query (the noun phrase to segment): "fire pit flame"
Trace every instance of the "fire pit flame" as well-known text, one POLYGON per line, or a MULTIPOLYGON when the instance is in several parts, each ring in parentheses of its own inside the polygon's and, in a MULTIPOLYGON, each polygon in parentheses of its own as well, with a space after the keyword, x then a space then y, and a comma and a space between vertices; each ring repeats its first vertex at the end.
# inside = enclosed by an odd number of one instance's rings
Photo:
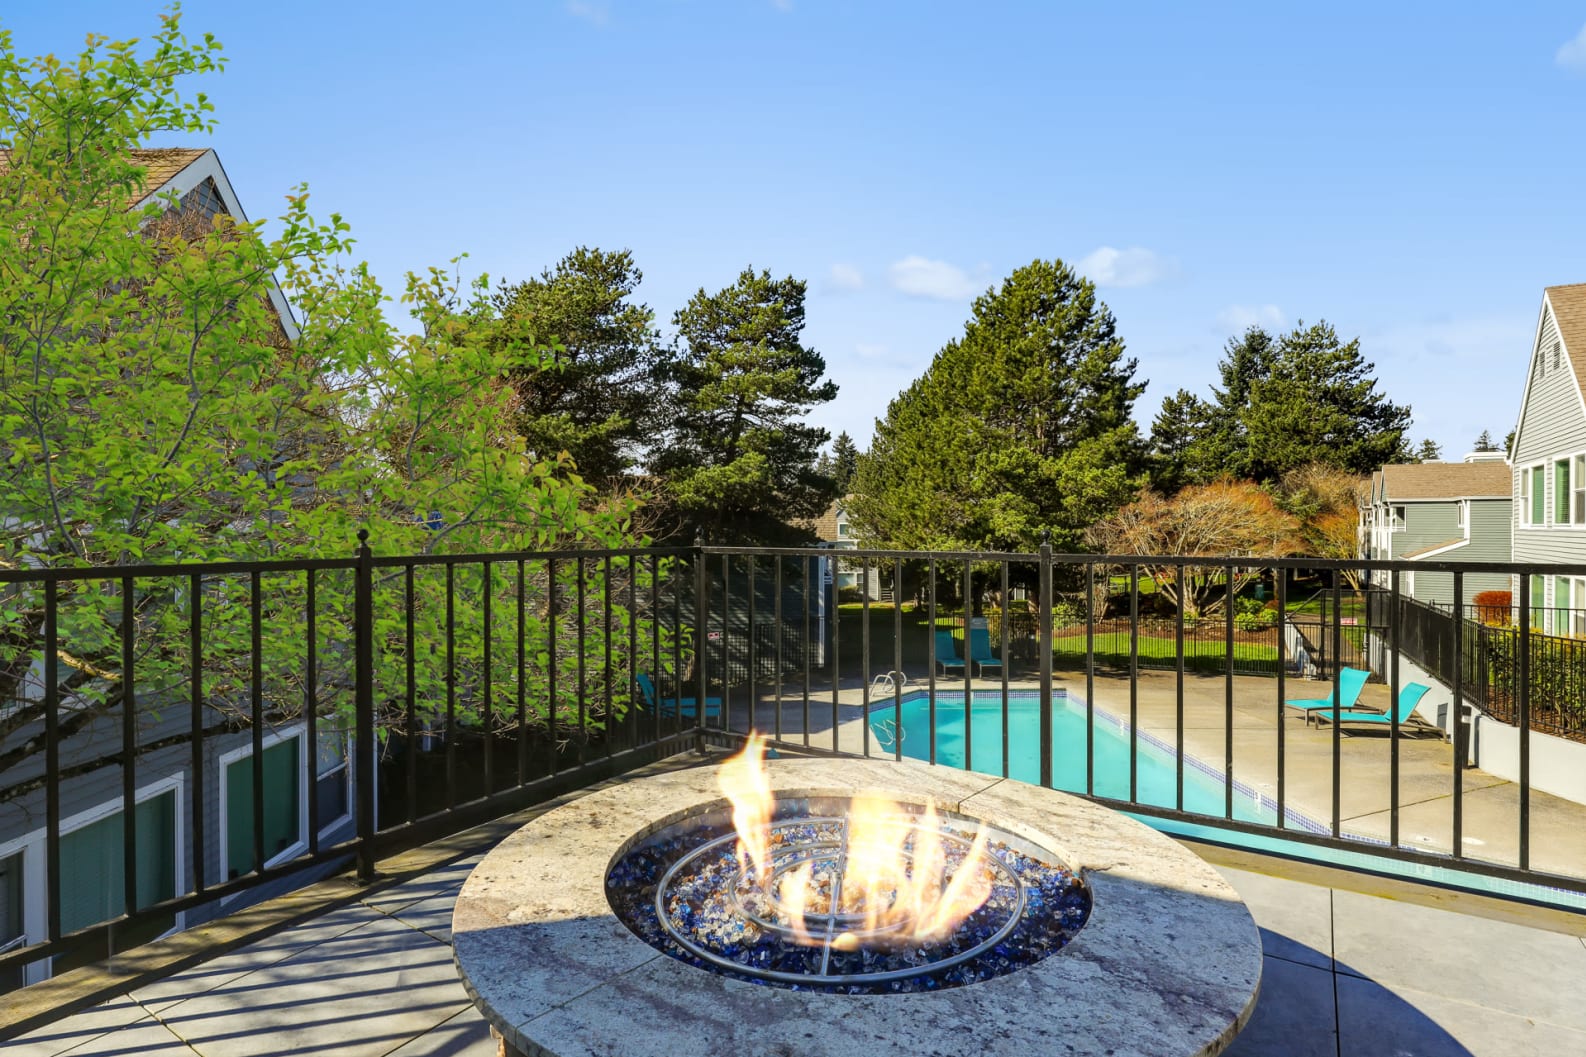
POLYGON ((743 751, 725 760, 718 771, 718 783, 732 805, 732 820, 738 836, 736 851, 743 876, 752 877, 762 892, 770 892, 773 871, 770 824, 775 804, 765 763, 766 737, 752 731, 743 751))
POLYGON ((933 806, 918 814, 879 794, 862 794, 852 799, 847 816, 846 843, 839 858, 843 866, 832 876, 820 877, 812 859, 774 879, 772 817, 776 806, 764 764, 765 738, 754 732, 742 752, 728 759, 719 770, 719 783, 731 803, 741 875, 772 906, 796 943, 849 951, 867 942, 900 945, 938 940, 948 936, 992 896, 994 873, 987 859, 987 834, 981 827, 951 873, 940 819, 933 806), (837 920, 853 929, 818 936, 809 928, 808 914, 837 920))

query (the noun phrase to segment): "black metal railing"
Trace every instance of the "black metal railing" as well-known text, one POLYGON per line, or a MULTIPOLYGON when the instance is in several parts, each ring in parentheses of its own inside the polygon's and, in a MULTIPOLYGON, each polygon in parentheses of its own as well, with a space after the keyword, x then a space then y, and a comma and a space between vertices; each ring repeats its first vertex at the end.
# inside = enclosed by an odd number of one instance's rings
MULTIPOLYGON (((1417 776, 1415 837, 1402 832, 1404 740, 1446 736, 1392 710, 1356 724, 1303 722, 1296 698, 1347 706, 1336 662, 1326 683, 1293 678, 1294 656, 1276 631, 1255 665, 1243 620, 1259 610, 1283 616, 1300 595, 1313 604, 1313 645, 1338 659, 1357 632, 1382 639, 1386 705, 1403 685, 1398 657, 1434 656, 1455 701, 1473 684, 1475 641, 1405 605, 1397 580, 1412 569, 1449 572, 1461 604, 1466 573, 1570 574, 1571 568, 1053 554, 696 547, 376 557, 364 540, 350 559, 0 572, 0 812, 0 878, 10 849, 42 865, 27 905, 45 908, 21 939, 0 935, 0 971, 23 983, 53 959, 56 970, 219 912, 222 897, 258 897, 305 876, 351 864, 367 880, 384 854, 682 749, 735 743, 756 728, 790 751, 920 759, 1055 786, 1229 842, 1277 836, 1322 856, 1342 850, 1586 893, 1586 852, 1533 842, 1530 740, 1521 736, 1511 805, 1481 821, 1483 845, 1469 844, 1462 767, 1471 750, 1463 724, 1447 731, 1445 817, 1428 822, 1431 780, 1417 776), (882 573, 900 602, 837 604, 837 572, 882 573), (1386 578, 1384 618, 1361 627, 1344 574, 1386 578), (82 861, 112 880, 116 895, 84 909, 66 873, 82 861), (1346 778, 1378 788, 1385 774, 1386 802, 1357 818, 1345 811, 1346 778), (95 864, 91 825, 116 814, 115 846, 95 864)), ((1538 729, 1538 661, 1523 605, 1509 695, 1520 732, 1538 729)))
POLYGON ((191 925, 304 878, 349 862, 368 880, 379 856, 697 743, 699 719, 676 699, 689 695, 702 574, 697 548, 376 557, 363 538, 352 559, 0 571, 0 849, 27 867, 0 871, 14 914, 3 915, 13 935, 0 936, 0 984, 17 986, 135 945, 181 922, 191 925))
MULTIPOLYGON (((1466 699, 1503 723, 1519 722, 1522 666, 1526 669, 1530 729, 1586 742, 1586 639, 1544 632, 1540 618, 1545 614, 1528 612, 1523 625, 1512 622, 1510 611, 1466 605, 1457 619, 1452 607, 1401 597, 1395 610, 1387 594, 1374 591, 1369 598, 1373 624, 1394 623, 1400 628, 1402 651, 1445 683, 1453 682, 1456 657, 1466 699), (1520 665, 1520 651, 1527 653, 1527 665, 1520 665), (1461 648, 1453 649, 1457 634, 1461 648)), ((1555 627, 1571 628, 1577 625, 1577 610, 1553 610, 1547 613, 1555 627)))

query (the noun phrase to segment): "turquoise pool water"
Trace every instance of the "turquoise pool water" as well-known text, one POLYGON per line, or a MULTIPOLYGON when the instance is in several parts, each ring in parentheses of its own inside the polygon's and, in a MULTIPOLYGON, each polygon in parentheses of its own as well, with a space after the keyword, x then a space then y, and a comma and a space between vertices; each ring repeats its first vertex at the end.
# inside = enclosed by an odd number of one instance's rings
MULTIPOLYGON (((1319 846, 1270 835, 1248 834, 1206 825, 1135 815, 1138 819, 1164 832, 1367 872, 1553 906, 1586 909, 1586 894, 1373 855, 1370 841, 1362 839, 1360 852, 1319 846)), ((1130 741, 1135 741, 1137 803, 1170 808, 1176 804, 1178 759, 1173 746, 1143 732, 1133 738, 1117 718, 1098 708, 1094 728, 1094 794, 1122 800, 1130 800, 1129 773, 1130 741)), ((1003 774, 1003 705, 1000 691, 977 692, 969 710, 967 743, 964 693, 960 691, 937 693, 935 716, 935 760, 941 764, 996 775, 1003 774)), ((931 759, 931 714, 928 693, 914 690, 902 697, 901 721, 892 699, 873 702, 868 720, 875 746, 883 753, 893 753, 900 742, 903 756, 923 760, 931 759)), ((1058 690, 1053 697, 1053 786, 1068 791, 1086 791, 1086 712, 1083 700, 1058 690)), ((1039 783, 1039 697, 1032 691, 1010 692, 1007 711, 1007 776, 1031 783, 1039 783)), ((1187 756, 1184 763, 1184 810, 1223 818, 1227 787, 1221 768, 1187 756)), ((1235 780, 1232 814, 1238 820, 1273 824, 1278 818, 1274 799, 1235 780)), ((1329 832, 1324 823, 1288 809, 1285 821, 1288 828, 1315 833, 1329 832)))
MULTIPOLYGON (((1065 693, 1053 693, 1053 786, 1082 794, 1086 788, 1086 716, 1084 702, 1065 693)), ((1026 691, 1010 692, 1007 722, 1008 776, 1025 782, 1040 783, 1039 695, 1026 691)), ((1117 799, 1130 800, 1129 767, 1130 739, 1126 730, 1099 711, 1094 734, 1094 794, 1117 799)), ((1002 775, 1003 711, 1000 691, 976 694, 969 713, 968 770, 1002 775)), ((1136 738, 1136 802, 1170 808, 1177 804, 1177 755, 1148 734, 1136 738)), ((935 761, 948 766, 966 768, 966 750, 964 696, 962 692, 937 694, 935 761)), ((1187 758, 1184 776, 1184 809, 1224 817, 1226 786, 1220 772, 1187 758)), ((928 694, 917 692, 902 698, 902 754, 915 759, 930 760, 930 707, 928 694)), ((1235 781, 1234 817, 1242 821, 1276 823, 1276 803, 1235 781)), ((869 717, 872 733, 883 752, 894 752, 894 705, 890 700, 874 704, 869 717)), ((1288 824, 1319 830, 1318 824, 1289 812, 1288 824)))

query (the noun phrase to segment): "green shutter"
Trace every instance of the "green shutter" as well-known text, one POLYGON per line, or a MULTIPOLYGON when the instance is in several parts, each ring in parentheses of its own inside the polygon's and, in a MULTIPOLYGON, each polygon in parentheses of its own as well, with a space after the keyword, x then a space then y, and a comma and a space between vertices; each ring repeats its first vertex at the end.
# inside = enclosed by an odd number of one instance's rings
POLYGON ((1531 525, 1544 525, 1545 517, 1545 480, 1543 467, 1538 466, 1531 469, 1532 486, 1531 491, 1531 525))
POLYGON ((1530 578, 1530 622, 1534 630, 1543 627, 1545 602, 1545 576, 1535 575, 1530 578))
POLYGON ((1567 459, 1554 462, 1554 524, 1570 524, 1570 465, 1567 459))
MULTIPOLYGON (((300 764, 299 738, 293 736, 265 749, 263 755, 264 821, 264 856, 267 861, 302 839, 299 828, 300 764)), ((229 765, 226 772, 227 794, 227 834, 226 849, 228 877, 239 876, 253 871, 253 760, 252 755, 229 765)))

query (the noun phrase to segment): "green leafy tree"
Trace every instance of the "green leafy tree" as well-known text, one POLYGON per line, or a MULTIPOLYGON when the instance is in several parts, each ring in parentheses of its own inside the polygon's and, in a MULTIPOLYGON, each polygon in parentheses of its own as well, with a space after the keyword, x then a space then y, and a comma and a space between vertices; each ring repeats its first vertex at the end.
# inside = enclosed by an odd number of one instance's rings
POLYGON ((1377 389, 1373 364, 1362 358, 1358 339, 1343 343, 1331 326, 1324 322, 1275 336, 1256 326, 1228 342, 1218 367, 1221 386, 1213 388, 1211 401, 1201 407, 1181 403, 1189 394, 1177 394, 1163 411, 1177 454, 1167 467, 1180 473, 1179 483, 1206 483, 1222 477, 1245 478, 1270 485, 1290 471, 1318 461, 1354 474, 1365 474, 1386 463, 1415 457, 1404 435, 1410 422, 1410 408, 1396 405, 1377 389))
POLYGON ((1204 483, 1222 476, 1248 477, 1253 475, 1256 459, 1251 449, 1248 415, 1254 389, 1273 375, 1281 352, 1280 343, 1262 328, 1250 326, 1241 337, 1230 339, 1218 367, 1222 388, 1213 387, 1213 406, 1208 418, 1208 431, 1197 447, 1197 461, 1204 471, 1199 480, 1204 483))
POLYGON ((1441 446, 1429 438, 1424 440, 1415 452, 1416 461, 1423 462, 1432 462, 1439 461, 1442 456, 1441 446))
POLYGON ((1206 439, 1212 427, 1213 407, 1184 388, 1164 399, 1162 407, 1153 421, 1149 443, 1148 469, 1152 487, 1169 496, 1187 484, 1215 478, 1215 466, 1207 464, 1206 439))
POLYGON ((1494 452, 1500 450, 1493 440, 1490 431, 1484 429, 1476 440, 1473 446, 1473 450, 1479 452, 1494 452))
POLYGON ((775 280, 768 272, 746 268, 733 285, 711 294, 701 288, 674 317, 679 350, 668 372, 675 387, 674 423, 665 445, 656 451, 651 466, 674 510, 679 532, 686 536, 698 528, 714 543, 744 543, 795 540, 807 537, 790 523, 820 515, 835 495, 832 478, 817 471, 817 457, 830 435, 803 420, 810 409, 835 397, 838 387, 825 377, 825 359, 800 341, 805 322, 805 282, 789 277, 775 280))
POLYGON ((1410 453, 1405 436, 1411 418, 1409 407, 1394 404, 1377 389, 1373 364, 1363 358, 1358 339, 1342 342, 1333 327, 1323 321, 1307 328, 1302 325, 1279 338, 1270 373, 1251 379, 1248 401, 1240 415, 1248 445, 1248 471, 1259 482, 1275 481, 1285 472, 1317 460, 1356 474, 1367 474, 1386 463, 1406 460, 1410 453))
MULTIPOLYGON (((92 38, 76 62, 20 59, 0 35, 0 143, 6 150, 0 178, 0 536, 0 571, 151 563, 349 556, 362 528, 382 555, 631 543, 627 507, 589 503, 589 490, 556 458, 535 458, 516 433, 510 376, 541 353, 500 338, 483 281, 462 287, 438 269, 408 280, 405 297, 418 329, 400 334, 383 317, 384 294, 364 266, 344 262, 353 243, 339 216, 316 222, 301 191, 291 196, 276 239, 264 240, 257 225, 163 201, 129 209, 145 195, 144 138, 157 133, 197 135, 212 127, 207 100, 178 91, 182 79, 219 68, 217 42, 190 43, 173 12, 147 44, 92 38), (273 274, 301 319, 293 341, 271 303, 273 274)), ((139 579, 127 599, 118 581, 65 580, 58 588, 61 738, 112 731, 125 707, 140 730, 157 729, 161 712, 186 694, 194 666, 201 667, 210 729, 238 729, 249 723, 249 578, 215 575, 190 583, 139 579), (128 700, 121 651, 123 603, 132 605, 137 698, 128 700), (187 633, 196 602, 203 600, 203 656, 187 655, 187 633)), ((316 686, 304 685, 305 575, 272 573, 260 576, 266 721, 284 721, 317 695, 327 729, 350 727, 352 591, 327 571, 314 610, 321 639, 316 686)), ((16 578, 0 588, 0 802, 29 794, 42 779, 30 757, 39 752, 46 592, 40 584, 16 578)), ((420 574, 412 607, 419 641, 440 642, 449 603, 459 629, 456 690, 460 722, 479 728, 483 686, 510 682, 512 619, 495 622, 499 648, 487 669, 481 639, 482 573, 454 585, 420 574)), ((528 640, 544 645, 524 666, 529 725, 548 724, 547 661, 577 661, 576 646, 547 636, 549 573, 544 567, 490 572, 492 595, 505 614, 524 607, 528 640)), ((405 682, 401 576, 383 582, 376 671, 388 701, 405 682)), ((445 708, 445 666, 417 665, 418 722, 429 723, 445 708)), ((596 727, 626 707, 628 682, 614 674, 607 706, 590 710, 596 727)), ((618 589, 610 625, 595 617, 586 650, 626 625, 618 589)), ((557 574, 565 601, 583 569, 567 562, 557 574)), ((62 768, 63 780, 116 759, 97 756, 62 768)), ((377 717, 386 730, 405 729, 401 709, 377 717)), ((596 613, 604 596, 583 592, 596 613)))
POLYGON ((943 347, 923 376, 891 402, 855 479, 853 513, 866 538, 911 548, 1013 549, 1033 547, 1047 530, 1060 550, 1077 548, 1088 526, 1134 497, 1144 452, 1130 409, 1145 387, 1133 379, 1137 362, 1126 357, 1111 313, 1096 297, 1094 285, 1061 262, 1036 260, 976 300, 962 337, 943 347))
POLYGON ((661 380, 667 356, 655 330, 652 310, 633 299, 643 276, 628 250, 611 252, 580 247, 535 278, 500 288, 491 301, 500 318, 491 327, 502 345, 533 349, 551 346, 508 374, 518 400, 514 418, 528 450, 538 458, 553 459, 566 451, 581 477, 604 493, 616 488, 643 457, 663 415, 661 380))
POLYGON ((834 442, 831 454, 830 473, 834 480, 838 495, 845 495, 849 491, 858 463, 860 453, 852 438, 845 431, 839 433, 834 442))

